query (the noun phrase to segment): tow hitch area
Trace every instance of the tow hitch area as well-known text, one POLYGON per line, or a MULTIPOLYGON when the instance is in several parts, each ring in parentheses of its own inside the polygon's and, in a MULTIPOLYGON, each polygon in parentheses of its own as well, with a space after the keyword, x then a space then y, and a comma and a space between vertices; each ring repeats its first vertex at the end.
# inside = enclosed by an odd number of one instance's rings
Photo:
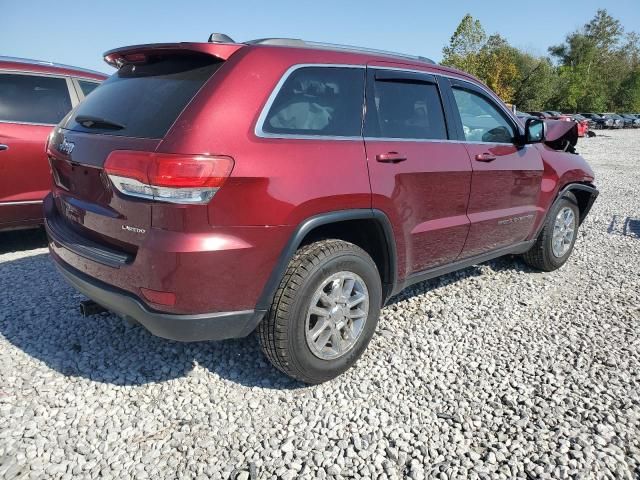
POLYGON ((92 300, 85 300, 80 303, 79 308, 81 313, 83 317, 87 317, 108 311, 105 308, 92 300))

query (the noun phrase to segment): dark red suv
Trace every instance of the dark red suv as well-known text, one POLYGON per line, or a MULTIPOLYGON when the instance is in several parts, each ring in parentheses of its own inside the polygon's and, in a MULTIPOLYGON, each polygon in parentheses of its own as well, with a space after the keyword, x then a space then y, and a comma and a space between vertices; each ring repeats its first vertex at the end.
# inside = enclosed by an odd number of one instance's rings
POLYGON ((385 301, 408 285, 506 254, 522 254, 530 264, 547 271, 558 268, 569 258, 579 228, 597 195, 593 172, 580 156, 551 148, 545 142, 545 123, 535 118, 522 125, 503 103, 475 78, 421 58, 296 40, 269 39, 242 43, 223 42, 140 45, 108 51, 104 59, 119 69, 63 120, 50 138, 48 149, 55 185, 44 206, 52 256, 66 280, 100 306, 136 321, 158 336, 183 341, 221 339, 246 336, 256 328, 265 354, 282 372, 309 383, 326 381, 349 368, 366 349, 385 301))
POLYGON ((60 120, 107 76, 101 73, 53 63, 10 57, 0 57, 0 231, 33 227, 42 224, 42 201, 50 189, 51 181, 45 149, 45 142, 51 130, 60 120))

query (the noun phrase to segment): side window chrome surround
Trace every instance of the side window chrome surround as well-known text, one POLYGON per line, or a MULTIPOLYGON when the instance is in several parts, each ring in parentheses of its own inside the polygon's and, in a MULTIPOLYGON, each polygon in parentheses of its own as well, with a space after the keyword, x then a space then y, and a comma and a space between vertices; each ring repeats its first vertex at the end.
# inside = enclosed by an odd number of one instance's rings
POLYGON ((275 134, 264 132, 262 128, 271 107, 282 87, 292 73, 301 68, 310 67, 345 68, 356 68, 361 69, 374 68, 378 70, 386 70, 429 75, 465 83, 483 92, 509 119, 515 129, 522 133, 521 125, 514 118, 513 113, 505 107, 500 99, 492 92, 481 84, 477 84, 465 79, 444 73, 416 69, 373 65, 369 67, 365 65, 347 64, 313 63, 293 64, 282 76, 268 97, 255 124, 254 133, 258 138, 277 139, 329 140, 347 141, 362 140, 372 142, 381 141, 439 143, 486 144, 493 144, 494 142, 473 141, 450 139, 422 139, 358 136, 353 137, 345 136, 332 136, 285 134, 275 134))
POLYGON ((279 139, 325 140, 352 141, 356 140, 362 141, 362 136, 305 135, 299 134, 275 133, 271 133, 263 131, 263 126, 274 102, 277 96, 285 83, 294 72, 302 68, 312 67, 341 68, 359 69, 366 70, 366 65, 344 64, 314 63, 306 63, 304 64, 296 64, 287 69, 278 82, 270 94, 260 113, 255 126, 254 133, 258 138, 279 139))

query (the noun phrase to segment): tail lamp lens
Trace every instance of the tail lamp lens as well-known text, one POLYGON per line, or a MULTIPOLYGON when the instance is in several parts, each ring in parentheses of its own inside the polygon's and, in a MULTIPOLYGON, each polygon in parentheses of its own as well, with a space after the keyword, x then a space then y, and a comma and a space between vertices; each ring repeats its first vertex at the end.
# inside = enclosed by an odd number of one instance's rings
POLYGON ((107 159, 104 168, 105 172, 117 190, 126 195, 167 202, 189 204, 201 204, 208 203, 229 176, 235 163, 232 158, 224 156, 162 154, 158 153, 133 151, 113 151, 107 159))

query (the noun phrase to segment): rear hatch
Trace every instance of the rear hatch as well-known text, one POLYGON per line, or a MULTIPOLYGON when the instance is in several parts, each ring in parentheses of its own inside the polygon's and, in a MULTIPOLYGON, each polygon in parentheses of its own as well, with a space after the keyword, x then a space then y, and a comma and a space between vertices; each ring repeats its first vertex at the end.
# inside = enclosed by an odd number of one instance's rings
MULTIPOLYGON (((118 71, 102 84, 62 121, 49 140, 48 152, 55 184, 55 201, 59 226, 69 228, 95 241, 133 253, 142 242, 151 225, 153 200, 123 195, 117 191, 104 171, 105 162, 113 152, 121 150, 131 151, 154 152, 179 115, 222 64, 224 59, 207 52, 177 44, 134 47, 108 52, 105 58, 119 67, 118 71)), ((196 44, 207 50, 206 45, 196 44)))

